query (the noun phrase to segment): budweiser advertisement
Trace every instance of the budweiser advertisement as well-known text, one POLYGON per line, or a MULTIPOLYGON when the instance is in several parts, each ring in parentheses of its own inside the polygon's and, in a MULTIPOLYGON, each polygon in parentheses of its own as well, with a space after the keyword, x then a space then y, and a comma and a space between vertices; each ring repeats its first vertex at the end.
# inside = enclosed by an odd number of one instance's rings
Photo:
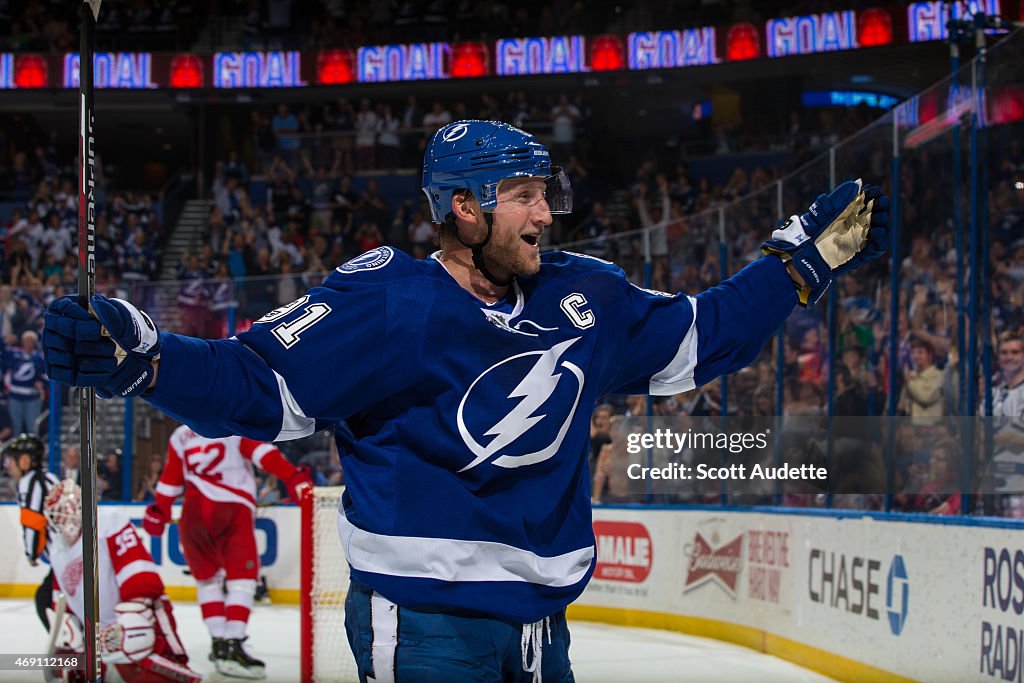
POLYGON ((744 536, 742 532, 724 541, 720 540, 718 533, 711 533, 708 538, 701 531, 697 531, 692 542, 684 550, 688 558, 684 592, 688 592, 709 583, 716 583, 735 600, 740 573, 743 571, 744 559, 742 552, 744 536))

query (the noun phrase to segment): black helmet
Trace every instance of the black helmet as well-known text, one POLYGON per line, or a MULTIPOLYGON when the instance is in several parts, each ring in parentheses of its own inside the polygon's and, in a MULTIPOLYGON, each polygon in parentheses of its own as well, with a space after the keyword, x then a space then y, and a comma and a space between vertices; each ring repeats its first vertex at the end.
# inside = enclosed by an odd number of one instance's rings
POLYGON ((17 457, 23 454, 29 455, 33 467, 38 467, 42 465, 44 453, 44 445, 41 439, 34 435, 26 433, 22 433, 12 439, 4 445, 2 454, 4 458, 11 457, 17 457))

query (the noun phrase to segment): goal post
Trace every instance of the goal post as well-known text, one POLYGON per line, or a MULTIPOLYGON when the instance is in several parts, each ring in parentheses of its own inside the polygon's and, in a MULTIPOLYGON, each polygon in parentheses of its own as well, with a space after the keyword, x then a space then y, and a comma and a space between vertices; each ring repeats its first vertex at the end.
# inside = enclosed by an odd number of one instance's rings
POLYGON ((344 619, 344 603, 348 588, 349 577, 348 566, 338 534, 337 519, 344 487, 314 487, 312 495, 307 496, 301 503, 301 521, 300 636, 300 673, 302 681, 316 683, 358 683, 358 674, 346 634, 344 619))

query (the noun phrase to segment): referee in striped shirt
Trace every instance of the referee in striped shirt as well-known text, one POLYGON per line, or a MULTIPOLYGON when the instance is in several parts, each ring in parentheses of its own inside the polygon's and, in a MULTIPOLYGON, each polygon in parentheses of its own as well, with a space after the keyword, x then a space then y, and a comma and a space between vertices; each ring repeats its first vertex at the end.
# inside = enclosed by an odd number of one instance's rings
MULTIPOLYGON (((3 463, 7 473, 13 481, 17 481, 18 499, 21 510, 20 515, 26 556, 32 566, 36 566, 47 548, 48 539, 46 518, 43 513, 43 503, 49 490, 60 481, 55 475, 45 470, 45 449, 42 440, 33 435, 22 433, 7 443, 2 450, 3 463)), ((53 574, 51 570, 36 592, 35 600, 38 615, 46 628, 50 627, 45 610, 52 605, 53 574)))

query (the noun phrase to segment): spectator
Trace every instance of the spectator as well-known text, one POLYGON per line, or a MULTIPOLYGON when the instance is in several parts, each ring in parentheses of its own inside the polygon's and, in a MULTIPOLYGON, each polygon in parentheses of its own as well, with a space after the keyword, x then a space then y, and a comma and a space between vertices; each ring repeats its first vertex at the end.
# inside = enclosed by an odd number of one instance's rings
POLYGON ((599 455, 604 446, 611 443, 610 429, 613 412, 612 406, 608 404, 601 404, 595 408, 592 414, 590 429, 590 442, 589 471, 596 473, 599 455))
POLYGON ((311 227, 319 232, 328 232, 332 216, 332 206, 335 190, 334 182, 323 167, 316 169, 312 188, 310 204, 311 212, 311 227))
POLYGON ((627 451, 625 436, 623 432, 623 416, 615 415, 609 419, 609 441, 601 447, 593 477, 592 498, 595 503, 620 503, 637 502, 636 497, 640 490, 636 481, 627 476, 629 465, 637 461, 637 456, 630 455, 627 451))
POLYGON ((383 246, 384 242, 383 238, 378 227, 375 223, 364 222, 356 234, 356 239, 360 252, 365 252, 378 247, 383 246))
POLYGON ((993 482, 996 492, 1006 492, 1014 495, 1002 495, 1002 513, 1006 516, 1018 518, 1024 517, 1024 475, 1018 474, 1024 460, 1024 334, 1016 331, 1007 331, 1000 336, 997 350, 999 373, 994 387, 993 414, 995 421, 993 468, 996 474, 993 482))
POLYGON ((142 227, 138 226, 130 233, 131 237, 129 241, 125 246, 121 259, 121 277, 126 280, 149 280, 155 268, 155 257, 152 249, 148 242, 146 233, 142 227))
POLYGON ((182 330, 190 330, 187 334, 202 338, 207 337, 207 321, 209 310, 209 292, 207 280, 211 274, 200 266, 198 257, 193 253, 186 253, 182 256, 184 263, 178 267, 178 278, 181 282, 177 302, 182 312, 179 324, 182 330))
POLYGON ((904 414, 914 418, 914 424, 933 425, 943 414, 943 373, 934 364, 934 349, 928 342, 915 336, 910 343, 910 354, 912 367, 904 368, 903 373, 904 384, 899 401, 899 405, 904 414))
POLYGON ((553 158, 568 159, 573 150, 576 139, 576 126, 581 117, 579 110, 570 101, 566 94, 561 94, 557 105, 551 111, 550 116, 552 123, 552 146, 551 153, 553 158))
POLYGON ((380 104, 378 110, 378 128, 377 167, 387 170, 393 170, 398 167, 400 158, 400 137, 401 121, 395 117, 390 106, 386 104, 380 104))
POLYGON ((356 115, 355 122, 355 142, 356 164, 360 170, 371 169, 375 167, 375 147, 379 121, 378 117, 371 107, 370 100, 363 98, 360 103, 360 108, 356 115))
POLYGON ((958 447, 955 442, 948 440, 941 440, 932 447, 928 465, 928 473, 912 503, 913 508, 917 511, 940 515, 956 515, 960 513, 961 501, 957 473, 959 469, 958 447))
POLYGON ((438 129, 446 125, 452 121, 452 114, 444 107, 440 101, 434 101, 432 105, 432 110, 423 116, 422 125, 426 130, 427 137, 438 129))
POLYGON ((434 227, 432 223, 426 219, 426 215, 422 209, 419 209, 414 212, 408 227, 408 240, 412 244, 413 254, 418 258, 424 258, 433 251, 434 243, 434 227))
POLYGON ((244 162, 240 160, 237 150, 231 150, 228 155, 228 160, 223 165, 221 171, 223 180, 233 177, 240 186, 247 186, 250 179, 248 167, 244 162))
POLYGON ((108 501, 117 501, 124 500, 122 486, 123 482, 121 464, 122 450, 114 447, 108 451, 97 464, 98 468, 98 483, 101 500, 108 501))
POLYGON ((68 445, 64 450, 61 465, 61 479, 71 479, 80 485, 81 481, 81 451, 79 446, 75 445, 68 445))
POLYGON ((287 104, 278 104, 277 111, 271 123, 271 129, 275 137, 277 149, 286 163, 291 166, 295 163, 300 145, 300 141, 297 135, 299 128, 298 118, 290 112, 287 104))
POLYGON ((140 477, 139 484, 133 499, 136 502, 150 503, 156 501, 156 494, 157 486, 163 467, 163 462, 161 458, 157 457, 153 457, 149 462, 148 472, 140 477))
POLYGON ((228 311, 239 307, 235 292, 235 286, 228 270, 228 263, 222 260, 217 263, 217 269, 213 278, 210 282, 209 315, 210 326, 207 333, 210 338, 219 338, 231 336, 235 331, 228 326, 228 311))
POLYGON ((11 420, 11 428, 14 434, 38 434, 35 423, 41 414, 43 401, 47 391, 43 359, 38 350, 39 337, 37 333, 31 330, 26 330, 20 334, 20 346, 5 350, 3 354, 4 366, 4 384, 8 399, 8 409, 11 420))

